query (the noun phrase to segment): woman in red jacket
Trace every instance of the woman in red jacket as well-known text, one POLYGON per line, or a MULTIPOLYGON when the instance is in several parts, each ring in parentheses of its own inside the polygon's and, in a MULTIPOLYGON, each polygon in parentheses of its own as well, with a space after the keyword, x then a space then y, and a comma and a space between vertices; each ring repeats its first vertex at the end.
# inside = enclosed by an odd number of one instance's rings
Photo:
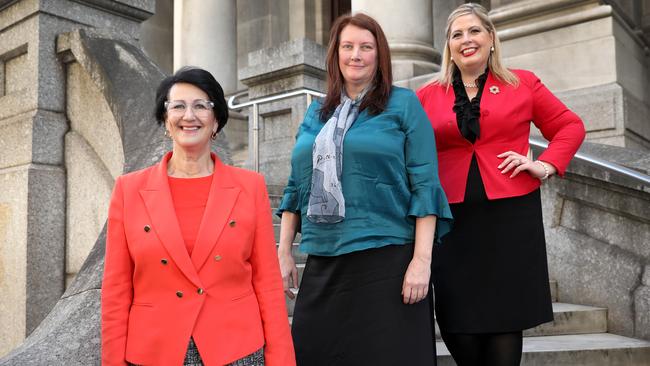
POLYGON ((165 135, 171 139, 173 148, 157 165, 118 177, 110 202, 102 296, 102 365, 189 365, 280 366, 295 365, 295 361, 273 232, 269 200, 263 177, 256 173, 224 165, 210 149, 210 144, 227 122, 228 112, 222 88, 209 72, 195 68, 184 68, 161 82, 156 95, 156 118, 165 128, 165 135))
POLYGON ((452 12, 447 21, 447 39, 440 73, 437 79, 417 92, 434 129, 439 163, 440 180, 449 200, 455 220, 453 229, 434 250, 432 275, 435 293, 437 318, 446 345, 459 365, 519 365, 522 349, 522 330, 553 320, 539 189, 541 182, 556 174, 562 175, 584 138, 585 132, 582 121, 551 93, 534 74, 528 71, 505 69, 500 58, 500 43, 486 9, 478 4, 463 4, 452 12), (528 141, 531 121, 550 142, 548 149, 535 160, 528 158, 529 145, 528 141))

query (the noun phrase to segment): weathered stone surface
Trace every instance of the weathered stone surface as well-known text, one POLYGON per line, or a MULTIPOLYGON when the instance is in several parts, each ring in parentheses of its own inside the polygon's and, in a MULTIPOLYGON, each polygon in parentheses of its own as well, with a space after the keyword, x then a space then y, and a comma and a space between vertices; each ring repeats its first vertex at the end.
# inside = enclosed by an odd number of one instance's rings
POLYGON ((69 132, 66 136, 67 200, 66 219, 66 285, 77 274, 93 245, 107 218, 108 206, 114 180, 100 159, 84 138, 75 132, 69 132))
POLYGON ((28 212, 37 214, 27 215, 26 271, 28 275, 26 279, 26 331, 28 335, 42 321, 57 301, 64 289, 64 269, 60 264, 64 262, 65 250, 65 172, 59 167, 47 165, 30 165, 28 173, 28 212))
POLYGON ((4 294, 0 300, 0 324, 8 331, 0 332, 0 354, 5 354, 23 340, 25 336, 25 317, 14 314, 25 314, 25 287, 26 255, 27 205, 28 171, 26 166, 0 170, 0 230, 0 293, 4 294), (9 301, 12 299, 23 299, 23 301, 9 301))
POLYGON ((610 332, 631 336, 634 336, 634 316, 633 311, 634 301, 632 294, 638 282, 642 267, 639 259, 616 247, 564 228, 560 227, 547 231, 547 248, 551 277, 557 280, 559 284, 559 298, 564 302, 582 304, 608 308, 608 328, 610 332))
POLYGON ((65 297, 59 301, 45 321, 27 339, 23 344, 8 355, 0 360, 0 366, 13 366, 18 365, 27 366, 62 365, 100 365, 100 289, 95 289, 84 292, 75 296, 65 297))
MULTIPOLYGON (((248 96, 252 99, 268 94, 256 92, 255 87, 271 82, 278 82, 289 77, 304 74, 320 80, 324 80, 326 49, 322 46, 308 39, 304 38, 283 43, 277 46, 264 49, 249 53, 248 58, 248 66, 239 70, 239 79, 250 88, 248 96)), ((278 89, 286 91, 291 89, 278 89)))
POLYGON ((4 168, 13 167, 30 163, 31 155, 30 150, 26 147, 31 147, 32 139, 31 132, 29 128, 32 123, 31 115, 23 114, 13 118, 3 120, 0 124, 0 144, 3 148, 4 153, 0 155, 0 168, 4 168))
MULTIPOLYGON (((635 305, 634 309, 635 317, 635 336, 641 338, 650 339, 650 286, 644 285, 637 288, 634 294, 634 301, 635 305)), ((648 271, 648 266, 646 266, 646 274, 648 271)))
POLYGON ((124 166, 124 154, 118 125, 105 98, 89 76, 77 62, 68 66, 67 86, 66 113, 69 121, 70 131, 79 135, 95 153, 106 171, 114 178, 121 174, 124 166))
MULTIPOLYGON (((542 188, 550 275, 559 283, 559 299, 563 302, 577 303, 608 308, 608 330, 613 333, 647 338, 647 334, 639 330, 647 327, 647 319, 638 312, 646 308, 648 300, 646 287, 641 286, 650 257, 649 243, 650 201, 650 189, 636 181, 607 171, 575 158, 570 166, 565 179, 553 178, 542 188)), ((647 154, 628 149, 586 142, 580 149, 581 153, 608 160, 647 174, 650 167, 650 160, 647 154)))
POLYGON ((32 119, 32 141, 31 158, 33 163, 55 165, 59 166, 63 164, 63 138, 65 133, 68 129, 68 124, 65 115, 61 113, 38 109, 32 119))
POLYGON ((650 286, 650 265, 647 265, 645 268, 643 277, 642 278, 642 284, 646 286, 650 286))

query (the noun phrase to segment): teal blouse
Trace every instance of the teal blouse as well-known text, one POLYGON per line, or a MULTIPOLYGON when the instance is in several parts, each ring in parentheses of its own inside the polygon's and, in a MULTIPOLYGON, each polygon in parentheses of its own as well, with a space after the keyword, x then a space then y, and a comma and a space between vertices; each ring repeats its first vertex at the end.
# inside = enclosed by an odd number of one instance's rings
POLYGON ((433 131, 430 123, 416 96, 411 90, 393 86, 385 111, 375 116, 369 115, 367 110, 362 111, 346 134, 343 146, 343 165, 341 181, 345 202, 346 216, 342 222, 331 224, 311 223, 306 217, 312 177, 312 147, 316 137, 326 121, 321 121, 319 113, 322 102, 316 101, 310 105, 297 134, 291 160, 292 170, 277 214, 281 216, 283 211, 289 211, 301 215, 301 251, 314 255, 333 256, 371 248, 377 248, 388 245, 413 243, 415 238, 415 218, 430 215, 437 215, 436 238, 440 238, 450 230, 452 217, 445 194, 439 182, 437 156, 433 131))

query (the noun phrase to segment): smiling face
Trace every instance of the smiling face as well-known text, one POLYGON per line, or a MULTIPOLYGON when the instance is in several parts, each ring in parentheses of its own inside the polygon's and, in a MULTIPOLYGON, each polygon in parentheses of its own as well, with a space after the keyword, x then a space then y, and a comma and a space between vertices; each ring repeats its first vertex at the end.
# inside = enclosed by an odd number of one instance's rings
POLYGON ((165 122, 165 126, 176 147, 188 150, 210 150, 210 136, 217 131, 218 126, 214 112, 210 107, 207 111, 204 102, 209 101, 209 97, 203 90, 189 83, 176 83, 171 88, 168 95, 168 101, 171 107, 167 110, 165 122), (187 107, 182 108, 183 105, 187 107))
POLYGON ((487 30, 479 18, 473 14, 469 14, 458 17, 451 25, 448 40, 449 50, 453 61, 458 67, 463 74, 468 74, 473 75, 480 74, 486 69, 491 50, 489 49, 493 46, 494 40, 493 35, 487 30))
POLYGON ((339 37, 338 56, 338 65, 347 87, 352 86, 359 91, 367 86, 373 80, 377 67, 377 47, 375 38, 371 32, 365 29, 352 25, 347 25, 342 30, 339 37))

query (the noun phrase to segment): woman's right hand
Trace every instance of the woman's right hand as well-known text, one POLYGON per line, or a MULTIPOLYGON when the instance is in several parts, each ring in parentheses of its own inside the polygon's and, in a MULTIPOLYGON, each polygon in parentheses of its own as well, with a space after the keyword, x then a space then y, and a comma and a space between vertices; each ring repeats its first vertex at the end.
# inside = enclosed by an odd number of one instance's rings
POLYGON ((292 288, 297 289, 298 287, 298 271, 293 256, 290 251, 285 253, 279 252, 278 256, 282 279, 284 292, 291 299, 295 299, 295 294, 291 290, 292 288))
POLYGON ((292 253, 293 244, 296 234, 296 230, 299 224, 300 217, 298 214, 287 211, 282 212, 279 247, 278 252, 278 256, 282 279, 284 292, 290 299, 294 299, 295 295, 291 290, 291 288, 298 289, 298 271, 292 253))

